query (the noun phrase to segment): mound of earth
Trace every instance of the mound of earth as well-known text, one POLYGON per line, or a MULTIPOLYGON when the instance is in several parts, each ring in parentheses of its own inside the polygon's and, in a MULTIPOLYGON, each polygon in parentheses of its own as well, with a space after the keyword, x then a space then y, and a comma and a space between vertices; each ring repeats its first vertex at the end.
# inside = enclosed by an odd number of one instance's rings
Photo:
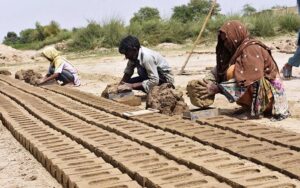
POLYGON ((23 51, 17 50, 11 47, 1 44, 0 45, 0 64, 4 64, 11 63, 13 64, 18 63, 23 63, 33 62, 35 57, 34 56, 33 54, 28 52, 28 53, 23 51))
POLYGON ((15 78, 18 79, 23 80, 27 83, 34 85, 37 85, 38 84, 38 80, 42 78, 43 77, 42 74, 39 73, 34 71, 34 70, 31 69, 25 70, 22 69, 18 71, 15 74, 15 78))
POLYGON ((0 70, 0 74, 9 76, 10 74, 11 76, 11 72, 7 70, 0 70))
POLYGON ((176 115, 181 115, 185 112, 189 111, 188 105, 184 102, 183 95, 183 93, 176 90, 175 90, 171 84, 166 83, 159 86, 155 86, 149 93, 147 97, 146 104, 146 108, 151 108, 159 110, 162 114, 171 115, 171 116, 176 115))

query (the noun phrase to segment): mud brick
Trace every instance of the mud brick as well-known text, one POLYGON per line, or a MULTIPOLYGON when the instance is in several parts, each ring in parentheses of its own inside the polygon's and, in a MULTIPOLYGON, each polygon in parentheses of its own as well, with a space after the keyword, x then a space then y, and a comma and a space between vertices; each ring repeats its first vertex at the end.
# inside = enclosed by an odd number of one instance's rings
MULTIPOLYGON (((225 144, 228 148, 228 143, 232 142, 230 143, 235 142, 235 144, 237 140, 241 140, 245 138, 239 135, 231 134, 226 134, 228 135, 223 135, 219 137, 214 137, 209 139, 211 143, 212 141, 215 144, 219 145, 223 147, 225 147, 225 144)), ((235 145, 237 145, 236 143, 235 145)))
POLYGON ((168 183, 161 185, 161 187, 172 188, 187 188, 185 187, 194 188, 200 187, 211 188, 227 188, 232 187, 224 183, 215 182, 217 181, 215 179, 208 176, 203 176, 205 177, 201 177, 193 179, 186 180, 179 182, 172 183, 168 183))
POLYGON ((259 157, 261 160, 266 161, 272 161, 272 163, 280 163, 282 161, 286 161, 288 159, 293 158, 297 158, 298 155, 299 157, 299 153, 291 150, 279 150, 275 152, 271 152, 271 153, 267 155, 263 155, 259 157))
POLYGON ((280 181, 273 183, 264 184, 263 187, 268 188, 279 188, 292 187, 296 187, 300 186, 298 182, 289 180, 285 181, 287 182, 280 181))
MULTIPOLYGON (((32 136, 25 133, 25 134, 20 135, 20 139, 22 140, 23 145, 27 150, 32 151, 32 146, 35 136, 32 136)), ((38 135, 41 136, 47 136, 50 134, 46 134, 44 135, 38 135)))
POLYGON ((248 154, 254 150, 259 150, 267 148, 271 147, 270 146, 269 144, 265 142, 261 142, 254 139, 249 139, 249 142, 245 142, 235 143, 235 145, 231 145, 230 147, 226 146, 227 147, 231 149, 229 150, 235 151, 233 152, 239 153, 243 155, 247 155, 248 154))
MULTIPOLYGON (((158 133, 151 136, 145 137, 145 139, 150 140, 151 140, 151 143, 160 143, 162 140, 167 139, 171 139, 169 138, 168 137, 169 134, 166 132, 161 132, 159 131, 158 133)), ((173 138, 175 138, 174 135, 173 138)))
POLYGON ((203 146, 202 144, 190 141, 191 140, 186 140, 185 142, 177 143, 173 145, 166 146, 162 148, 165 152, 172 153, 179 155, 180 153, 184 153, 185 151, 201 149, 199 150, 207 150, 206 146, 203 146))
POLYGON ((298 179, 300 178, 300 171, 299 164, 298 166, 288 167, 289 168, 284 168, 284 170, 292 174, 293 174, 294 177, 298 179))
POLYGON ((103 147, 103 148, 108 146, 121 144, 123 142, 125 142, 121 139, 118 139, 118 137, 110 135, 110 137, 105 138, 93 139, 94 142, 98 144, 95 146, 96 148, 99 147, 103 147))
POLYGON ((236 144, 242 145, 246 145, 252 142, 251 141, 250 139, 246 137, 238 136, 238 139, 234 140, 226 141, 222 144, 222 146, 228 148, 235 147, 238 145, 236 144))
POLYGON ((62 149, 70 149, 74 148, 71 143, 63 142, 62 143, 58 143, 46 146, 44 144, 44 146, 39 143, 32 143, 31 147, 30 149, 32 153, 37 159, 38 160, 44 165, 45 163, 44 158, 44 154, 42 153, 49 151, 54 151, 58 150, 58 151, 62 149))
POLYGON ((209 159, 218 156, 222 156, 226 153, 217 150, 201 148, 196 148, 198 149, 194 149, 183 151, 184 152, 175 153, 176 157, 181 159, 182 160, 187 161, 185 162, 196 160, 209 159))
POLYGON ((169 167, 170 165, 173 166, 178 164, 176 162, 170 161, 163 157, 151 156, 149 156, 142 159, 137 159, 134 161, 127 161, 123 162, 118 165, 120 169, 121 169, 131 176, 131 177, 135 176, 137 177, 139 182, 146 182, 145 177, 139 175, 142 171, 146 171, 157 170, 163 168, 169 167))
POLYGON ((209 131, 213 132, 214 131, 210 129, 210 128, 202 126, 196 126, 192 125, 190 126, 177 128, 176 131, 180 132, 191 137, 197 134, 201 134, 201 132, 209 130, 209 131))
POLYGON ((50 161, 53 159, 59 158, 63 158, 70 157, 78 155, 87 154, 92 153, 88 150, 86 149, 72 148, 74 149, 59 151, 58 152, 48 151, 50 150, 46 151, 40 152, 41 155, 40 156, 41 162, 47 166, 48 166, 52 163, 50 161))
POLYGON ((63 173, 66 174, 71 175, 75 175, 80 174, 87 173, 95 171, 112 169, 114 168, 111 164, 107 163, 100 158, 96 158, 93 160, 86 160, 82 162, 82 165, 79 164, 75 166, 67 166, 63 168, 63 173))
POLYGON ((128 146, 126 146, 122 148, 120 147, 108 150, 110 151, 108 152, 112 155, 110 156, 117 156, 122 155, 120 156, 131 154, 135 154, 133 153, 139 152, 141 151, 141 147, 140 146, 130 145, 128 146))
MULTIPOLYGON (((142 188, 142 186, 140 186, 137 182, 133 181, 129 181, 127 182, 123 182, 110 185, 101 185, 101 188, 142 188)), ((98 184, 92 185, 81 184, 81 182, 79 182, 80 186, 86 187, 87 186, 91 188, 99 188, 99 185, 98 184)))
POLYGON ((194 139, 206 142, 208 143, 212 143, 212 142, 214 138, 219 139, 220 139, 224 138, 228 136, 226 133, 222 132, 209 132, 211 133, 202 134, 198 133, 200 134, 195 134, 193 137, 194 139))
POLYGON ((69 185, 69 187, 75 187, 75 183, 73 182, 76 181, 77 182, 93 180, 104 178, 113 177, 117 176, 122 174, 123 173, 115 168, 111 168, 113 169, 109 169, 103 170, 105 169, 90 172, 82 173, 74 175, 70 175, 68 176, 69 180, 69 182, 63 182, 63 186, 66 187, 69 185), (73 181, 71 180, 75 180, 73 181))
POLYGON ((261 159, 263 160, 266 155, 273 155, 271 154, 276 153, 281 150, 280 149, 280 148, 273 145, 263 144, 264 145, 254 148, 248 148, 248 150, 246 149, 239 152, 240 153, 245 156, 257 159, 261 159))
POLYGON ((16 131, 19 130, 17 131, 28 132, 34 130, 38 130, 45 129, 45 126, 31 123, 25 126, 21 126, 20 127, 19 122, 16 122, 14 123, 19 125, 17 126, 16 126, 12 129, 16 131))
POLYGON ((263 140, 267 140, 274 143, 275 141, 280 142, 281 138, 288 138, 292 135, 289 133, 283 133, 285 132, 278 133, 262 134, 258 132, 254 132, 250 134, 253 134, 251 135, 258 138, 262 138, 263 140))
POLYGON ((135 178, 138 182, 144 186, 148 187, 151 184, 153 188, 153 182, 161 182, 158 180, 154 178, 175 174, 182 172, 186 172, 190 170, 184 166, 178 164, 172 161, 170 161, 160 160, 160 162, 146 165, 138 166, 133 166, 129 168, 135 169, 133 170, 138 172, 135 174, 135 178))
POLYGON ((280 182, 279 180, 282 175, 278 173, 273 172, 271 175, 269 172, 263 172, 263 173, 248 175, 247 175, 245 179, 242 179, 240 180, 241 184, 245 186, 246 187, 261 187, 265 186, 269 184, 279 183, 280 182))
MULTIPOLYGON (((234 164, 231 169, 229 165, 228 168, 218 169, 218 167, 216 168, 208 168, 213 171, 212 172, 220 174, 222 174, 222 178, 229 180, 237 187, 238 186, 245 186, 245 183, 248 177, 252 175, 256 175, 259 176, 263 173, 261 172, 268 172, 269 174, 273 174, 273 173, 267 170, 264 167, 255 165, 246 161, 242 161, 244 162, 244 165, 242 165, 236 168, 234 168, 234 164)), ((230 163, 233 164, 235 163, 230 163)))
POLYGON ((274 140, 274 143, 280 145, 284 144, 285 145, 289 147, 294 150, 300 151, 300 138, 297 134, 297 136, 282 138, 274 140))
POLYGON ((162 186, 164 185, 176 183, 181 184, 179 183, 184 182, 188 180, 194 180, 199 178, 204 179, 205 176, 202 174, 194 170, 185 171, 185 168, 184 168, 178 172, 175 172, 171 174, 167 174, 159 176, 154 176, 149 178, 150 181, 145 185, 148 187, 162 186))
POLYGON ((296 155, 292 156, 284 160, 274 162, 275 164, 284 169, 291 168, 298 168, 299 170, 300 163, 300 159, 299 155, 296 155))
POLYGON ((229 173, 235 170, 239 170, 255 166, 253 163, 250 163, 245 160, 240 160, 236 157, 235 157, 228 155, 216 155, 212 157, 208 156, 206 160, 203 158, 198 159, 200 158, 191 159, 190 166, 191 167, 197 169, 201 169, 203 168, 217 174, 222 174, 222 176, 228 179, 232 177, 238 177, 242 176, 238 174, 237 175, 231 174, 229 173))
POLYGON ((101 178, 93 179, 95 180, 78 181, 79 182, 75 181, 71 184, 75 186, 71 186, 68 188, 76 188, 87 187, 91 188, 95 187, 96 188, 103 187, 107 187, 118 184, 125 182, 129 182, 133 181, 129 178, 130 177, 124 174, 122 174, 120 175, 110 176, 101 178))
POLYGON ((186 139, 178 137, 179 136, 174 135, 174 136, 171 134, 166 134, 165 138, 157 139, 157 140, 153 142, 154 141, 150 142, 157 147, 163 148, 165 147, 169 147, 176 146, 176 145, 181 143, 185 143, 186 139))
POLYGON ((62 180, 58 178, 62 176, 57 175, 60 174, 62 174, 61 169, 61 164, 68 163, 75 163, 79 161, 93 159, 95 159, 96 156, 95 155, 90 153, 91 154, 84 154, 76 155, 68 157, 63 158, 49 159, 48 158, 48 162, 46 168, 51 170, 49 170, 53 176, 57 177, 57 179, 60 183, 61 181, 62 180))
POLYGON ((54 140, 50 140, 46 142, 31 142, 30 149, 30 151, 35 155, 33 156, 37 156, 38 161, 39 160, 40 152, 49 150, 53 149, 72 145, 73 142, 72 141, 67 139, 65 140, 58 138, 60 139, 54 140), (58 141, 60 142, 57 142, 58 141))
POLYGON ((140 151, 136 152, 135 151, 131 153, 127 153, 122 155, 116 155, 112 158, 114 158, 114 160, 121 162, 130 161, 134 161, 138 159, 142 159, 147 157, 149 156, 153 156, 157 155, 154 151, 146 149, 141 149, 140 151))
POLYGON ((60 164, 59 165, 60 170, 58 171, 56 171, 56 176, 58 179, 62 179, 63 182, 68 182, 68 176, 74 174, 78 174, 82 172, 86 172, 96 170, 107 168, 108 169, 112 167, 101 158, 91 157, 92 158, 79 160, 72 162, 60 164))
POLYGON ((155 166, 155 169, 141 169, 139 174, 145 177, 158 177, 166 175, 174 174, 175 173, 188 171, 191 170, 182 165, 179 165, 179 164, 172 161, 167 161, 164 163, 159 165, 153 166, 151 167, 154 168, 155 166))
POLYGON ((58 153, 66 152, 79 151, 85 149, 80 145, 74 143, 73 145, 72 143, 68 144, 64 143, 66 144, 56 145, 54 146, 56 147, 44 147, 38 148, 39 152, 36 158, 39 159, 45 159, 44 155, 49 155, 57 153, 60 154, 58 153))
POLYGON ((146 143, 151 142, 154 138, 156 136, 163 133, 162 131, 156 130, 148 130, 148 131, 136 133, 133 136, 132 132, 131 135, 132 139, 137 140, 141 143, 146 143))

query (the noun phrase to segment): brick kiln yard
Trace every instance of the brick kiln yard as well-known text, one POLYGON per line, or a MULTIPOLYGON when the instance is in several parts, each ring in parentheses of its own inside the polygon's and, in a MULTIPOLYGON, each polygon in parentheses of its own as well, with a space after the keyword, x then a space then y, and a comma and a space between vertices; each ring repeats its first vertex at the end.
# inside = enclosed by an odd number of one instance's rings
MULTIPOLYGON (((0 75, 1 124, 0 183, 1 187, 139 187, 251 187, 300 187, 300 139, 299 116, 300 90, 298 83, 300 71, 295 69, 293 73, 295 79, 284 81, 292 114, 291 118, 278 122, 272 122, 267 119, 243 121, 237 119, 232 116, 221 116, 213 118, 202 118, 195 122, 156 113, 130 117, 123 116, 123 112, 140 110, 140 107, 131 107, 99 97, 106 84, 117 81, 122 73, 126 63, 122 56, 105 57, 76 58, 71 61, 80 69, 83 85, 78 88, 64 88, 52 85, 42 87, 35 87, 15 79, 11 76, 0 75)), ((215 60, 215 54, 194 54, 187 67, 187 75, 176 75, 175 80, 177 88, 184 92, 186 84, 189 80, 201 78, 206 68, 214 66, 215 60)), ((175 73, 178 72, 187 55, 185 50, 179 49, 161 50, 166 58, 173 68, 175 73)), ((26 69, 31 68, 41 73, 46 71, 48 64, 44 62, 34 62, 26 64, 22 63, 7 64, 2 67, 14 73, 21 68, 26 69)), ((213 106, 221 109, 222 114, 229 114, 236 109, 237 105, 229 104, 224 97, 218 96, 213 106)), ((274 52, 274 56, 280 68, 286 62, 290 54, 274 52)), ((189 103, 188 99, 185 95, 185 101, 189 103)), ((213 51, 212 47, 207 51, 213 51)))

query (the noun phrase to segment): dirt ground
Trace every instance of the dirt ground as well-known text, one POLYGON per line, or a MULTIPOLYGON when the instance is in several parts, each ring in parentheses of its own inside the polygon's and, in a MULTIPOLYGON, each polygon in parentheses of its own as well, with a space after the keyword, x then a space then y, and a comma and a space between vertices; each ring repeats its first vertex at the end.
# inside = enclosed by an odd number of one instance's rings
MULTIPOLYGON (((38 163, 26 150, 22 148, 8 132, 2 127, 0 127, 0 151, 0 187, 41 187, 60 187, 57 183, 38 163), (33 181, 26 181, 27 177, 31 175, 37 175, 37 179, 33 181), (20 168, 28 169, 25 176, 20 168), (11 158, 15 161, 12 163, 10 159, 11 158), (5 168, 8 164, 10 168, 5 168), (28 158, 30 162, 26 160, 28 158)), ((116 55, 112 56, 97 56, 81 58, 74 58, 73 55, 71 61, 79 70, 82 83, 77 89, 100 96, 102 92, 108 83, 112 83, 120 80, 127 62, 122 55, 116 55)), ((187 84, 190 80, 202 78, 207 70, 205 69, 215 66, 215 62, 214 45, 208 46, 202 46, 195 51, 210 52, 208 53, 197 53, 193 54, 187 66, 185 75, 177 75, 187 57, 187 52, 188 48, 169 45, 161 45, 154 49, 159 51, 167 60, 171 66, 175 75, 175 87, 184 92, 184 98, 190 109, 194 109, 185 93, 185 89, 187 84)), ((284 83, 292 115, 290 118, 277 122, 272 122, 266 118, 258 120, 247 120, 250 121, 262 123, 268 126, 278 127, 295 132, 300 133, 300 87, 299 83, 300 77, 300 68, 293 68, 293 74, 294 78, 290 80, 284 80, 284 83)), ((13 75, 17 71, 21 69, 32 69, 45 75, 49 64, 46 60, 41 62, 5 64, 0 66, 0 69, 5 69, 11 71, 13 75)), ((223 95, 217 95, 213 106, 221 109, 222 113, 227 114, 237 109, 237 105, 229 103, 223 95)), ((281 53, 274 47, 273 55, 280 69, 293 54, 281 53)), ((273 45, 274 41, 264 41, 269 45, 273 45)))

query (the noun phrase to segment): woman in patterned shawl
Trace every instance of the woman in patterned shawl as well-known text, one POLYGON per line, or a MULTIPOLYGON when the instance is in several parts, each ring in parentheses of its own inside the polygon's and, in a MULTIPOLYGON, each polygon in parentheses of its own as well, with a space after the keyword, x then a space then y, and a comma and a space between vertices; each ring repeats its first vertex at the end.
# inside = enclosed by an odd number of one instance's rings
POLYGON ((272 56, 269 48, 262 43, 250 37, 249 33, 244 25, 238 21, 229 21, 221 27, 218 33, 218 43, 216 48, 217 60, 217 64, 215 73, 216 83, 207 83, 203 91, 204 97, 218 93, 224 94, 229 100, 249 109, 252 117, 257 117, 268 114, 279 120, 284 119, 289 116, 288 107, 283 86, 279 74, 278 66, 272 56))

